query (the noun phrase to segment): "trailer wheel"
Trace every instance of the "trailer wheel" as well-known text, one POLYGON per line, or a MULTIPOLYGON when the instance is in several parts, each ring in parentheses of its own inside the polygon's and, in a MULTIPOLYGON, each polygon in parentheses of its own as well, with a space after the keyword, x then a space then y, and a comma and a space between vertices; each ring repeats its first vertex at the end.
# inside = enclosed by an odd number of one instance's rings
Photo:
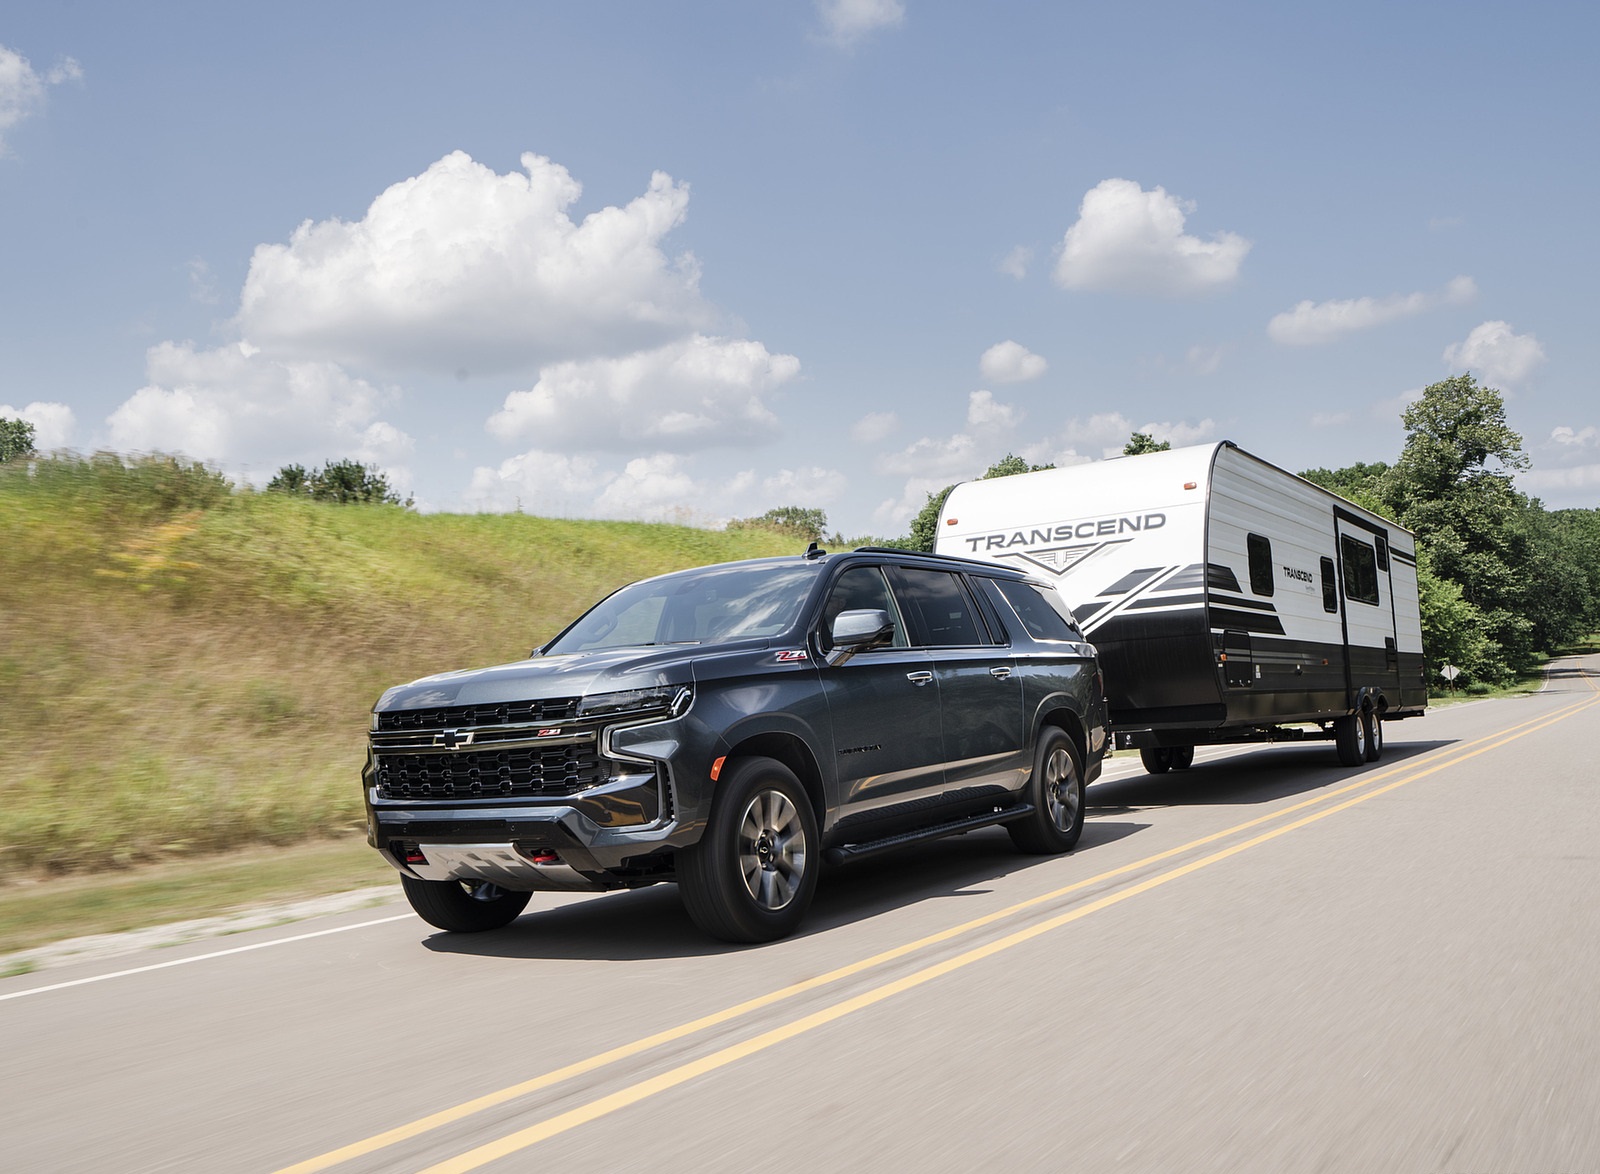
POLYGON ((1362 765, 1368 758, 1367 718, 1362 710, 1335 720, 1334 725, 1336 745, 1340 764, 1351 767, 1362 765))
POLYGON ((1190 746, 1172 748, 1170 751, 1172 768, 1179 770, 1187 770, 1193 765, 1195 748, 1190 746))
POLYGON ((1148 774, 1164 774, 1174 765, 1172 748, 1163 747, 1155 748, 1144 748, 1140 750, 1141 761, 1148 774))
POLYGON ((1365 758, 1366 762, 1377 762, 1381 757, 1384 745, 1384 734, 1381 713, 1376 710, 1365 710, 1364 715, 1367 725, 1365 758))

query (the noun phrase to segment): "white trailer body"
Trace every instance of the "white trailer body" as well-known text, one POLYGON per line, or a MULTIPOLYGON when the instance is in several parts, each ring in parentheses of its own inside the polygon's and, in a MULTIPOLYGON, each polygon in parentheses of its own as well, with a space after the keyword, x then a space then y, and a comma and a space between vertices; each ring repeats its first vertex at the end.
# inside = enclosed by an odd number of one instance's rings
MULTIPOLYGON (((1306 731, 1283 728, 1316 722, 1319 736, 1336 737, 1345 761, 1373 760, 1382 747, 1381 721, 1420 715, 1427 705, 1414 536, 1394 523, 1225 442, 960 484, 947 497, 939 525, 937 552, 1019 565, 1055 578, 1087 635, 1100 652, 1118 745, 1178 752, 1202 743, 1306 736, 1306 731)), ((1160 755, 1144 755, 1159 770, 1160 755)))

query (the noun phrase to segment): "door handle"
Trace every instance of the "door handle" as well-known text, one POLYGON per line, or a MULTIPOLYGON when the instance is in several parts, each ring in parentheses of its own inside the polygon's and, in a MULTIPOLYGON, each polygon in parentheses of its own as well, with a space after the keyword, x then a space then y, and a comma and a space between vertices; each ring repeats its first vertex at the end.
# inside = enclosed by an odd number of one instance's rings
POLYGON ((1001 681, 1008 679, 1011 674, 1012 670, 1009 666, 998 666, 989 668, 990 675, 1001 681))
POLYGON ((920 688, 933 680, 933 673, 928 671, 919 671, 907 673, 907 679, 920 688))

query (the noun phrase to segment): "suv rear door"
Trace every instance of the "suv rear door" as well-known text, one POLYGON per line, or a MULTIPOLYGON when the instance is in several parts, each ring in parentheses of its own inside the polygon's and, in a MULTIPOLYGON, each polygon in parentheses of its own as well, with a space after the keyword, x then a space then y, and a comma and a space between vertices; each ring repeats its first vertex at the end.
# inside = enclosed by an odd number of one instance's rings
POLYGON ((1015 791, 1023 784, 1029 766, 1021 684, 1005 634, 979 604, 961 574, 920 566, 894 566, 889 572, 915 641, 931 651, 940 692, 945 787, 939 802, 960 805, 988 794, 1015 791))

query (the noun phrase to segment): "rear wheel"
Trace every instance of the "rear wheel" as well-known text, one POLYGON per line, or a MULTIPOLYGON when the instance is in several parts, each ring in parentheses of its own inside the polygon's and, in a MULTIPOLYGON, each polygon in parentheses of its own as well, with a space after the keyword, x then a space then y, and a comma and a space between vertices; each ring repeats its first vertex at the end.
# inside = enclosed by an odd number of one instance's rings
POLYGON ((1086 806, 1085 787, 1076 749, 1070 738, 1060 729, 1050 728, 1041 732, 1033 775, 1027 791, 1035 809, 1021 820, 1005 825, 1014 845, 1023 852, 1042 854, 1060 854, 1074 847, 1081 835, 1086 806))
POLYGON ((1167 747, 1157 747, 1140 749, 1141 761, 1147 773, 1154 774, 1165 773, 1174 766, 1172 749, 1167 747))
POLYGON ((1340 764, 1350 767, 1359 766, 1367 760, 1368 750, 1368 719, 1364 710, 1334 720, 1334 727, 1336 745, 1340 764))
POLYGON ((1365 761, 1376 762, 1381 758, 1384 742, 1383 722, 1380 713, 1375 710, 1368 710, 1363 712, 1367 723, 1365 761))
POLYGON ((488 881, 429 881, 401 875, 402 887, 411 905, 421 918, 438 929, 460 933, 482 932, 503 927, 518 917, 530 901, 532 893, 503 889, 488 881))
POLYGON ((773 759, 757 757, 739 760, 723 776, 704 835, 697 844, 678 853, 678 884, 688 914, 703 931, 719 939, 735 942, 764 942, 787 936, 798 927, 814 894, 820 860, 816 817, 808 796, 791 770, 773 759))

